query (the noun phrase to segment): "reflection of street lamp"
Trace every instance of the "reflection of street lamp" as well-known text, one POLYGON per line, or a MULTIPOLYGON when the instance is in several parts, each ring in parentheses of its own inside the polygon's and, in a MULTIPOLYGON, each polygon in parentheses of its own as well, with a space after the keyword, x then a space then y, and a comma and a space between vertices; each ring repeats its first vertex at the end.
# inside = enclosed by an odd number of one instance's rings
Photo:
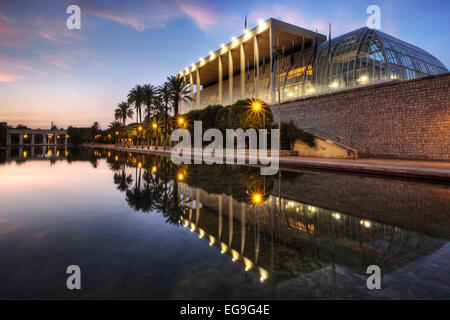
POLYGON ((177 121, 178 121, 179 126, 181 126, 185 123, 185 119, 181 116, 179 116, 177 121))
POLYGON ((183 173, 179 173, 177 177, 179 181, 183 181, 184 179, 184 174, 183 173))

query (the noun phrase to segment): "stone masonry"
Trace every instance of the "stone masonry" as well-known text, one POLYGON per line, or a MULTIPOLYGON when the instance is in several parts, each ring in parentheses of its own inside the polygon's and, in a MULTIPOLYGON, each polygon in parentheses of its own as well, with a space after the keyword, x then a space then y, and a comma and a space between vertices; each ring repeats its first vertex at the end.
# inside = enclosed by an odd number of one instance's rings
MULTIPOLYGON (((287 102, 281 104, 281 121, 294 121, 299 128, 309 128, 312 132, 359 150, 360 157, 436 160, 450 161, 450 73, 431 76, 405 81, 395 81, 375 84, 287 102)), ((273 105, 272 111, 277 122, 277 106, 273 105)))

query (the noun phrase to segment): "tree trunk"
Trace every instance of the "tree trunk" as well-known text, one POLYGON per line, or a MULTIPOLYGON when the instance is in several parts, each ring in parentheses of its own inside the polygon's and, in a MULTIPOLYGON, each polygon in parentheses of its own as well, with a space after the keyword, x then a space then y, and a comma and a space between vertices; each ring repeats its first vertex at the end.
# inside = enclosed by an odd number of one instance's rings
POLYGON ((163 150, 166 150, 167 133, 167 111, 165 108, 164 113, 164 135, 163 146, 163 150))

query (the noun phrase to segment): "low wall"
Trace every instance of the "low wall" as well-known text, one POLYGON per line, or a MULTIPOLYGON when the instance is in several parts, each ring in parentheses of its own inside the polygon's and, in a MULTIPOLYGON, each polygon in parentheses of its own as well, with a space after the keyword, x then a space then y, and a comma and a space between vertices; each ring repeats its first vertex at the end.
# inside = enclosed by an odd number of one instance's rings
MULTIPOLYGON (((301 99, 281 104, 281 121, 294 121, 299 128, 312 128, 321 132, 321 135, 358 150, 360 157, 442 160, 450 161, 450 73, 440 75, 432 76, 407 81, 382 83, 364 87, 360 87, 318 96, 301 99)), ((273 116, 277 118, 277 106, 272 106, 273 116)))

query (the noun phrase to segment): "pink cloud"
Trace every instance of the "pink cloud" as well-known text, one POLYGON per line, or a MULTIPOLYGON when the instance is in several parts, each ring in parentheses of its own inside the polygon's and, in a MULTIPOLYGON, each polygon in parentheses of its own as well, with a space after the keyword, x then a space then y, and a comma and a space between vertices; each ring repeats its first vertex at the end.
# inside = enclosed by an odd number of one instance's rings
POLYGON ((204 6, 205 5, 200 5, 184 3, 179 3, 179 7, 181 11, 194 21, 199 28, 205 31, 212 26, 217 25, 220 20, 216 12, 211 9, 204 6))
POLYGON ((38 73, 38 71, 32 67, 27 64, 27 62, 20 59, 13 58, 2 55, 0 55, 0 82, 11 82, 19 80, 28 78, 30 75, 38 73))
POLYGON ((66 70, 74 70, 73 64, 82 60, 86 60, 90 53, 86 50, 82 49, 72 49, 70 50, 62 50, 55 53, 39 52, 41 59, 47 63, 52 65, 58 68, 66 70))

